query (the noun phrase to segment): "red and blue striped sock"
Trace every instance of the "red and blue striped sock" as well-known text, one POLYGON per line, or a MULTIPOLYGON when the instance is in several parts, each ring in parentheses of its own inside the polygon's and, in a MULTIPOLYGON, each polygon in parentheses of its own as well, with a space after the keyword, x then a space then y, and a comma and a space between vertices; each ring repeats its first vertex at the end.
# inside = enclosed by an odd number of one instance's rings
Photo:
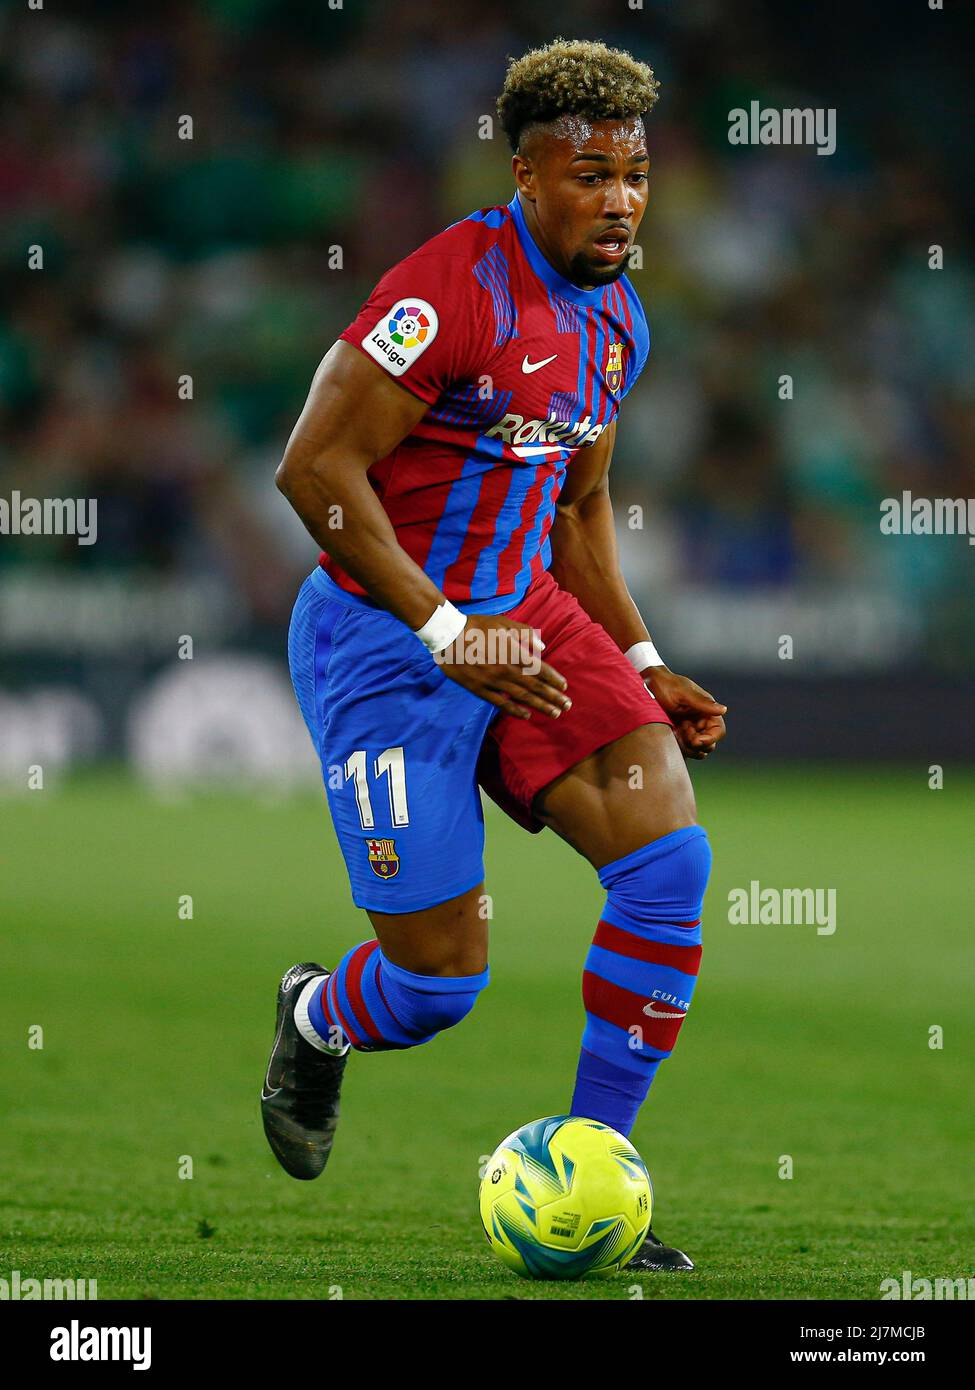
POLYGON ((601 1121, 628 1135, 661 1062, 672 1053, 696 984, 701 954, 701 911, 712 856, 705 831, 695 826, 673 832, 600 869, 599 878, 609 895, 583 973, 583 997, 587 1019, 570 1113, 601 1121))

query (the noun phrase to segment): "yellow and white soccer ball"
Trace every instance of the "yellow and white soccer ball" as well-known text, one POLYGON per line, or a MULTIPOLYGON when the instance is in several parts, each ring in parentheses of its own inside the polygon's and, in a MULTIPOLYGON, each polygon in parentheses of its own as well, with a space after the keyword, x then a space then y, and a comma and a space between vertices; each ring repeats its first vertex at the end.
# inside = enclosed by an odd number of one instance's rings
POLYGON ((524 1277, 544 1279, 574 1279, 589 1275, 609 1275, 621 1269, 641 1246, 650 1224, 653 1199, 651 1179, 642 1158, 624 1136, 605 1124, 579 1117, 559 1116, 539 1119, 517 1130, 502 1141, 488 1163, 480 1185, 480 1215, 491 1249, 504 1263, 524 1277))

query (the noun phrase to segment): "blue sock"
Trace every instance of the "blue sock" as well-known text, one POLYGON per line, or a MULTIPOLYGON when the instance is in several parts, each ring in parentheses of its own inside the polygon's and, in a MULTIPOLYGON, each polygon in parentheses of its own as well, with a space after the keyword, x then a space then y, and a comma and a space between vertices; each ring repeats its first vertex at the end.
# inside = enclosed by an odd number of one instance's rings
POLYGON ((350 1045, 357 1050, 372 1051, 406 1048, 425 1043, 444 1030, 461 1021, 473 1007, 479 992, 489 983, 489 970, 470 976, 452 977, 419 975, 394 964, 384 956, 376 940, 360 944, 345 955, 324 985, 316 990, 307 1004, 307 1019, 317 1036, 330 1047, 350 1045))

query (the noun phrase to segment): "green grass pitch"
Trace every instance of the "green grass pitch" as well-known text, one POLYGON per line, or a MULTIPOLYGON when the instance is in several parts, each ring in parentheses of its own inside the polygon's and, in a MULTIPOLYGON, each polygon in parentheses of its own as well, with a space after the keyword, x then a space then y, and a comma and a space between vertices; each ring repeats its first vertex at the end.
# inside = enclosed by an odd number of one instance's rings
POLYGON ((743 768, 719 761, 695 771, 700 815, 715 848, 700 986, 673 1060, 664 1064, 633 1135, 655 1178, 655 1229, 697 1258, 697 1272, 555 1285, 522 1281, 493 1260, 475 1210, 479 1163, 511 1128, 568 1107, 581 1024, 580 969, 603 899, 591 870, 550 833, 531 838, 488 807, 488 890, 493 896, 492 985, 464 1025, 414 1052, 352 1058, 335 1152, 321 1181, 297 1184, 278 1169, 264 1143, 257 1107, 279 974, 298 958, 331 962, 369 931, 353 906, 323 801, 312 792, 278 804, 216 795, 164 804, 119 776, 101 776, 0 801, 0 913, 5 961, 0 977, 0 1276, 97 1278, 99 1298, 445 1298, 592 1299, 663 1298, 878 1298, 881 1278, 971 1276, 972 1064, 975 1025, 966 983, 972 979, 970 810, 975 774, 948 771, 945 791, 928 790, 927 769, 743 768), (728 891, 756 879, 764 886, 836 888, 838 928, 729 925, 728 891), (43 1050, 27 1046, 30 1026, 43 1026, 43 1050), (193 895, 192 921, 177 916, 182 894, 193 895), (179 1180, 180 1157, 193 1158, 193 1178, 179 1180), (943 1049, 928 1046, 931 1026, 944 1029, 943 1049), (794 1177, 779 1177, 781 1156, 792 1156, 794 1177))

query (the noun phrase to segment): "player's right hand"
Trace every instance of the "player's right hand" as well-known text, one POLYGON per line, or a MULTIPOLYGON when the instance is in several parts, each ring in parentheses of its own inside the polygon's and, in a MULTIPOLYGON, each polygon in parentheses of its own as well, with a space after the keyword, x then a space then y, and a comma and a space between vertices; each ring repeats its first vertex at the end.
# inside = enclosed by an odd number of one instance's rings
POLYGON ((470 615, 462 632, 455 642, 435 657, 445 675, 483 699, 518 718, 529 719, 533 709, 555 718, 571 707, 565 678, 540 658, 543 646, 538 632, 529 625, 508 620, 502 615, 470 615))

